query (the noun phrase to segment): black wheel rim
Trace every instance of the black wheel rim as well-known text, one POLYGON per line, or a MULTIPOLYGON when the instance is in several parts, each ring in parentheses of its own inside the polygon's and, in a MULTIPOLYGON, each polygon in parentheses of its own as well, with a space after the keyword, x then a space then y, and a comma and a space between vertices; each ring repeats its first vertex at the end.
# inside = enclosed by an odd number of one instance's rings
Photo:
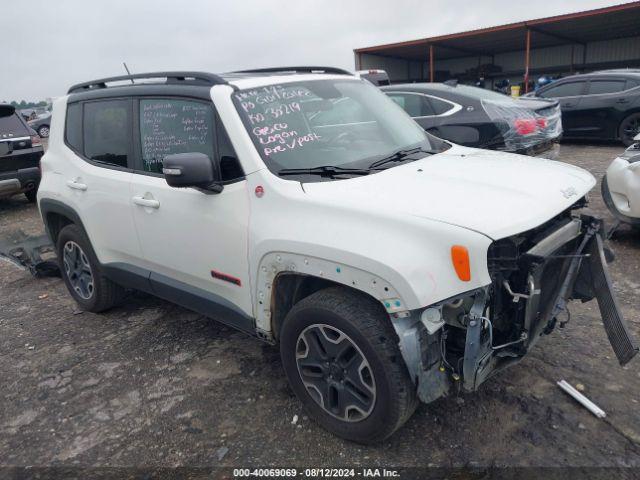
POLYGON ((65 242, 63 253, 63 262, 66 276, 72 288, 82 299, 86 300, 90 299, 94 291, 94 281, 91 268, 87 257, 79 245, 72 241, 65 242))
POLYGON ((634 137, 640 133, 640 118, 633 118, 626 123, 623 129, 623 133, 624 137, 627 141, 633 141, 634 137))
POLYGON ((376 399, 376 384, 370 364, 360 349, 350 337, 336 327, 322 324, 314 324, 304 329, 298 337, 296 347, 296 359, 299 375, 310 396, 324 411, 341 420, 349 422, 361 421, 370 415, 374 407, 376 399))

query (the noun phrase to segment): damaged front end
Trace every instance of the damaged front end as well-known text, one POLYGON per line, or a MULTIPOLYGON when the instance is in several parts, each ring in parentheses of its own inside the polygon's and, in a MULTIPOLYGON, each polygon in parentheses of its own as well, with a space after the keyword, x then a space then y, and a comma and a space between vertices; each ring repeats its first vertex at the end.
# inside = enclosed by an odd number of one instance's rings
POLYGON ((603 242, 604 229, 602 221, 590 216, 574 216, 572 211, 585 205, 582 201, 536 229, 494 242, 488 250, 488 266, 492 283, 485 287, 453 298, 394 320, 403 356, 410 372, 417 384, 419 397, 424 402, 432 401, 448 392, 452 384, 459 382, 464 390, 472 391, 493 374, 523 358, 541 336, 551 333, 558 323, 562 326, 571 318, 566 304, 571 300, 597 300, 607 336, 621 365, 628 363, 638 352, 638 346, 631 337, 612 290, 606 260, 611 257, 603 242))

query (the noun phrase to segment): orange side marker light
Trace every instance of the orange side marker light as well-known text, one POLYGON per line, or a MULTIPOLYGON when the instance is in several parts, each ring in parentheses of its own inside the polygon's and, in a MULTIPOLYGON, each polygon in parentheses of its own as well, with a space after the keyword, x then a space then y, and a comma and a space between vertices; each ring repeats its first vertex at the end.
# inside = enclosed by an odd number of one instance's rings
POLYGON ((455 245, 451 247, 451 257, 454 268, 459 279, 466 282, 470 281, 471 277, 470 266, 469 254, 467 248, 463 246, 459 245, 455 245))

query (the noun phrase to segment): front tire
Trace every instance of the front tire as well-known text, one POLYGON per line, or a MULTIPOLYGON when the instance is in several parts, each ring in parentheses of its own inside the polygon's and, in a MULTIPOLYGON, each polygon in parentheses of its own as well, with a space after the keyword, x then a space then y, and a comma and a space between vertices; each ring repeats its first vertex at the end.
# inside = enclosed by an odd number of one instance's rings
POLYGON ((56 250, 63 279, 71 295, 83 310, 96 313, 104 311, 118 304, 124 296, 124 289, 107 278, 102 273, 101 266, 83 229, 76 225, 72 224, 66 226, 60 231, 56 244, 56 250))
POLYGON ((395 432, 411 415, 417 406, 416 389, 410 378, 398 347, 398 338, 382 305, 363 293, 346 289, 332 287, 315 293, 297 303, 285 318, 280 335, 280 347, 283 367, 292 388, 310 415, 324 428, 342 438, 364 444, 380 442, 395 432))

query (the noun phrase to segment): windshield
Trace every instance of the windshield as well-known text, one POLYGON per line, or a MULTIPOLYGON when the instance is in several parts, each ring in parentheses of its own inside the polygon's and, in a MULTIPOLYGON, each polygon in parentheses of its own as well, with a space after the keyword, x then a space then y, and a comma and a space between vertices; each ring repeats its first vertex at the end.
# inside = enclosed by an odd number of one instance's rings
POLYGON ((284 169, 308 169, 322 166, 347 167, 367 167, 371 162, 407 148, 418 147, 429 150, 442 147, 442 142, 429 135, 392 101, 375 87, 364 81, 322 79, 318 80, 270 85, 265 87, 240 91, 233 94, 236 107, 258 151, 268 168, 276 174, 284 169))

